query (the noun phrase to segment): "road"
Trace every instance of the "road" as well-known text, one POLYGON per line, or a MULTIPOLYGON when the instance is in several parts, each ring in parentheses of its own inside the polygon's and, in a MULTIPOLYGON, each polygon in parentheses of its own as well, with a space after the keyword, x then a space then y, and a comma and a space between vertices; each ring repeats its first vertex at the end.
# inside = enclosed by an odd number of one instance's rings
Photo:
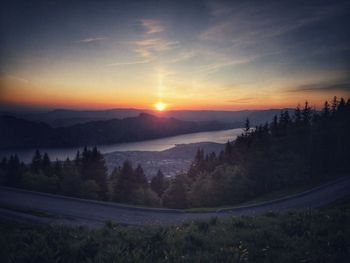
POLYGON ((113 203, 87 200, 40 193, 17 189, 12 188, 0 187, 0 218, 24 221, 33 223, 44 224, 84 225, 91 227, 99 227, 104 225, 106 221, 110 220, 117 223, 124 224, 138 225, 153 224, 178 224, 197 219, 207 219, 213 217, 217 217, 222 218, 234 215, 243 215, 259 214, 271 211, 277 212, 289 210, 296 210, 321 207, 342 198, 350 195, 350 177, 344 177, 332 182, 312 189, 302 193, 284 198, 249 206, 239 207, 228 209, 222 209, 215 212, 199 213, 189 213, 182 210, 162 209, 140 208, 113 203), (35 213, 27 211, 41 211, 50 216, 39 216, 35 213))

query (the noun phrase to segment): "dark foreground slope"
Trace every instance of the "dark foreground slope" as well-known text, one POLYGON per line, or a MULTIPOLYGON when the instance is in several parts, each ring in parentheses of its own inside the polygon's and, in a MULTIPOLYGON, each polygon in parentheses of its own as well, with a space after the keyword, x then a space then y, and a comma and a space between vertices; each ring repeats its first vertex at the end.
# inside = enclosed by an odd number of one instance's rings
POLYGON ((0 221, 0 262, 7 262, 238 262, 338 262, 348 262, 350 255, 350 208, 349 201, 326 209, 279 214, 271 213, 259 216, 246 216, 234 217, 224 220, 213 218, 209 220, 190 222, 181 226, 149 226, 145 227, 125 226, 107 222, 104 228, 96 230, 91 230, 84 228, 72 228, 57 226, 34 227, 29 225, 15 223, 7 221, 0 221))
POLYGON ((69 127, 53 128, 47 124, 34 122, 9 116, 0 116, 0 148, 45 147, 68 147, 73 146, 96 145, 145 140, 196 132, 216 130, 231 128, 230 124, 215 122, 197 122, 183 121, 172 118, 162 118, 143 113, 136 117, 121 119, 115 119, 104 121, 97 121, 74 125, 69 127))

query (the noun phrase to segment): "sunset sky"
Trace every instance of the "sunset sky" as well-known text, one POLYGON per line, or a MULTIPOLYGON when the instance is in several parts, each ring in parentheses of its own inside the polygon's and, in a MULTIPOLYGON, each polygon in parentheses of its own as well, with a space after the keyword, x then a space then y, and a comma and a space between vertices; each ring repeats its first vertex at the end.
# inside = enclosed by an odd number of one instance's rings
POLYGON ((0 36, 0 103, 9 106, 13 105, 43 108, 70 108, 93 109, 120 108, 153 108, 155 103, 162 102, 169 109, 219 109, 230 110, 293 107, 307 99, 317 107, 321 102, 334 96, 350 98, 350 1, 120 1, 21 1, 11 0, 1 5, 0 36))

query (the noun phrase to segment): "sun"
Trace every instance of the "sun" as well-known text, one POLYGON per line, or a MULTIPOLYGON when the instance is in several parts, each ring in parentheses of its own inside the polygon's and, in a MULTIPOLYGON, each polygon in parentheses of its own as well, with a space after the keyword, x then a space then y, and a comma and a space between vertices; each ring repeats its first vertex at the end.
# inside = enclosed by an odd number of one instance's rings
POLYGON ((155 107, 157 111, 161 111, 165 110, 166 106, 166 104, 162 102, 157 102, 155 105, 155 107))

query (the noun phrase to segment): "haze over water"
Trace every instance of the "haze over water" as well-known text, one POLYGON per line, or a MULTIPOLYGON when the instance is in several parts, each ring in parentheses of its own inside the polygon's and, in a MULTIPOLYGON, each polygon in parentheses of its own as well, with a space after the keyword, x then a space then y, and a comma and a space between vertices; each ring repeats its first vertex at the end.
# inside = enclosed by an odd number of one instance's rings
MULTIPOLYGON (((226 143, 228 140, 232 141, 243 132, 242 128, 236 128, 238 129, 233 129, 217 131, 193 133, 151 140, 140 141, 138 142, 122 143, 107 145, 101 145, 96 147, 104 154, 105 154, 117 151, 161 151, 175 147, 178 144, 186 144, 202 142, 226 143)), ((38 149, 42 152, 47 152, 51 160, 64 160, 67 158, 73 159, 75 156, 78 150, 82 150, 83 147, 73 147, 71 148, 42 148, 38 149)), ((0 150, 0 156, 1 158, 16 154, 19 156, 20 160, 26 163, 30 162, 36 149, 32 148, 30 149, 4 150, 0 150)))

